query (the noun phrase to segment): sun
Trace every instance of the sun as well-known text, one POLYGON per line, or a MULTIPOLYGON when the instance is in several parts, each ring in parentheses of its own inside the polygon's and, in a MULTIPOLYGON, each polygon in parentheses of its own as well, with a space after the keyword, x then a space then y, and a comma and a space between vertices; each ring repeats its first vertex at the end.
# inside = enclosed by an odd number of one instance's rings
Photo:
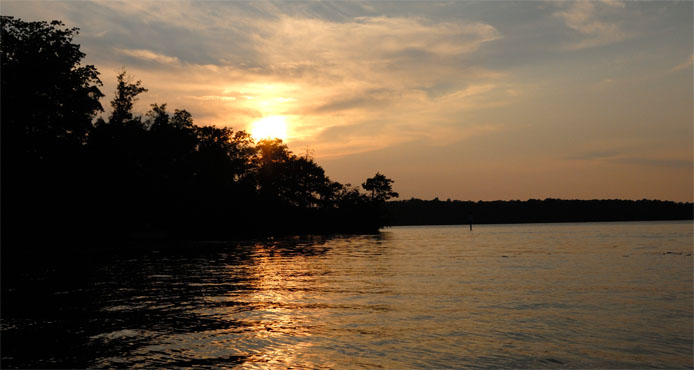
POLYGON ((280 139, 286 142, 287 136, 287 132, 286 117, 282 116, 269 116, 254 122, 251 126, 251 135, 256 142, 264 139, 280 139))

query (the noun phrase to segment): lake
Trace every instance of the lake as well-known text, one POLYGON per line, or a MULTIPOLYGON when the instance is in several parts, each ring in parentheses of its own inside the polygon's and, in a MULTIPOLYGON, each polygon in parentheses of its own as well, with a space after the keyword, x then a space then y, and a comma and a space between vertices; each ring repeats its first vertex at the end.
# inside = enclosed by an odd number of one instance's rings
POLYGON ((660 222, 495 225, 457 226, 394 227, 375 235, 300 238, 241 243, 205 243, 184 247, 155 247, 102 252, 88 251, 76 256, 45 259, 2 276, 2 368, 105 367, 134 368, 141 367, 348 368, 501 368, 693 368, 693 223, 687 222, 660 222))

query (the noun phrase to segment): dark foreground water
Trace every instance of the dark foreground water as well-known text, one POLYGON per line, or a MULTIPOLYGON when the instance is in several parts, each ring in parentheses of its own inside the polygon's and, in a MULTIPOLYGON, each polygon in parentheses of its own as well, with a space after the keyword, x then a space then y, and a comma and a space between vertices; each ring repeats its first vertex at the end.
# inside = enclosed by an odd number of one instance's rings
POLYGON ((2 278, 2 367, 61 367, 134 367, 361 368, 519 367, 524 368, 692 368, 693 348, 692 222, 644 222, 478 226, 471 232, 465 227, 401 227, 388 229, 377 236, 355 236, 240 244, 203 244, 193 248, 155 248, 103 254, 88 252, 68 260, 38 258, 34 268, 13 266, 2 278))

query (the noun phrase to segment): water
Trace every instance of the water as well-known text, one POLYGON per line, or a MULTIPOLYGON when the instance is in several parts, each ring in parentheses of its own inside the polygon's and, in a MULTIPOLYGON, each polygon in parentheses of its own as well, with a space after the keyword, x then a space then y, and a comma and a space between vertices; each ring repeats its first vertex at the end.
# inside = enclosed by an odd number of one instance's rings
POLYGON ((693 228, 691 222, 620 223, 548 224, 478 226, 471 232, 465 227, 400 227, 387 229, 379 235, 287 240, 240 244, 203 244, 195 248, 153 248, 105 254, 87 253, 69 263, 45 261, 3 280, 2 367, 130 367, 361 368, 517 367, 522 368, 693 368, 693 228))

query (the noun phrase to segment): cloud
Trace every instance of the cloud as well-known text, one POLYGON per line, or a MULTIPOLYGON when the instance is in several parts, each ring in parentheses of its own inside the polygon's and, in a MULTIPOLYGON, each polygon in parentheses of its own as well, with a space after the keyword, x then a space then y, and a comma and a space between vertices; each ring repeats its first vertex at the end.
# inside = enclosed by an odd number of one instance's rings
POLYGON ((600 4, 601 3, 608 6, 616 8, 625 8, 626 4, 625 5, 624 1, 618 0, 600 0, 600 4))
POLYGON ((675 66, 670 71, 674 72, 686 69, 691 69, 692 65, 694 65, 694 54, 693 54, 689 56, 689 57, 686 61, 675 66))
MULTIPOLYGON (((263 72, 290 78, 312 78, 314 83, 331 83, 348 80, 357 81, 377 87, 397 82, 390 77, 398 76, 406 78, 402 83, 407 84, 418 78, 423 84, 441 78, 441 72, 432 67, 436 66, 446 71, 450 70, 451 59, 476 51, 485 43, 502 37, 493 26, 480 23, 459 24, 455 23, 433 23, 421 18, 360 17, 348 22, 334 22, 321 19, 294 18, 287 16, 282 16, 277 19, 259 21, 258 28, 273 31, 257 33, 253 36, 259 64, 264 65, 263 72)), ((455 67, 460 68, 460 63, 455 67)))
POLYGON ((314 110, 315 113, 335 112, 348 110, 380 106, 382 107, 388 105, 387 100, 370 97, 353 97, 350 98, 327 102, 314 110))
POLYGON ((564 158, 568 160, 589 161, 603 161, 616 164, 623 164, 640 166, 659 167, 669 167, 690 168, 694 167, 694 161, 687 159, 675 158, 671 155, 668 156, 658 155, 648 157, 642 156, 636 156, 618 151, 603 151, 581 152, 564 158))
POLYGON ((691 160, 673 159, 651 158, 633 157, 627 157, 615 160, 621 163, 642 166, 667 167, 688 168, 690 169, 694 167, 694 161, 691 160))
POLYGON ((358 5, 300 3, 296 8, 273 3, 179 2, 127 2, 95 1, 78 6, 48 3, 49 10, 83 29, 81 36, 89 61, 100 69, 106 95, 115 90, 115 76, 123 67, 150 91, 139 100, 136 110, 144 112, 152 102, 168 103, 169 107, 189 109, 198 123, 224 125, 243 130, 263 116, 283 115, 290 126, 290 142, 305 142, 315 148, 317 156, 369 150, 417 139, 445 142, 466 137, 475 128, 461 113, 480 108, 503 105, 512 96, 505 91, 522 91, 517 86, 501 83, 504 73, 487 68, 477 56, 485 46, 503 38, 500 31, 488 23, 457 18, 445 21, 432 17, 403 15, 383 16, 374 11, 363 11, 358 5))
MULTIPOLYGON (((588 48, 609 44, 620 41, 626 38, 627 34, 622 30, 618 24, 612 23, 599 19, 603 14, 608 13, 610 9, 621 9, 625 7, 624 3, 620 1, 610 1, 604 0, 598 3, 588 0, 579 0, 581 1, 568 2, 569 8, 555 13, 556 16, 564 20, 566 26, 582 34, 585 38, 575 43, 568 45, 567 48, 573 50, 588 48)), ((567 3, 557 3, 565 7, 567 3)))
POLYGON ((181 62, 177 57, 173 57, 158 53, 156 53, 150 50, 136 49, 120 49, 116 48, 115 50, 119 53, 128 56, 141 60, 150 61, 162 64, 177 64, 181 62))
POLYGON ((448 120, 442 116, 450 112, 473 108, 472 96, 489 92, 491 88, 480 89, 481 81, 499 79, 503 74, 464 62, 467 57, 477 52, 484 44, 501 38, 500 33, 492 26, 476 22, 464 23, 432 22, 422 17, 358 17, 349 21, 337 22, 320 19, 295 18, 284 15, 274 19, 260 21, 261 29, 274 31, 255 34, 257 64, 261 66, 256 73, 267 78, 278 78, 290 85, 296 86, 296 102, 283 113, 296 116, 298 126, 309 135, 318 135, 317 155, 338 150, 361 151, 390 145, 407 140, 432 136, 434 122, 448 120), (428 90, 447 83, 449 93, 429 95, 428 90))
POLYGON ((620 155, 620 153, 616 151, 594 151, 592 152, 583 152, 571 155, 566 157, 566 159, 573 160, 586 160, 607 159, 616 157, 620 155))
POLYGON ((223 101, 221 102, 236 101, 238 97, 230 96, 223 96, 210 95, 206 96, 189 96, 189 98, 194 100, 209 101, 223 101))

